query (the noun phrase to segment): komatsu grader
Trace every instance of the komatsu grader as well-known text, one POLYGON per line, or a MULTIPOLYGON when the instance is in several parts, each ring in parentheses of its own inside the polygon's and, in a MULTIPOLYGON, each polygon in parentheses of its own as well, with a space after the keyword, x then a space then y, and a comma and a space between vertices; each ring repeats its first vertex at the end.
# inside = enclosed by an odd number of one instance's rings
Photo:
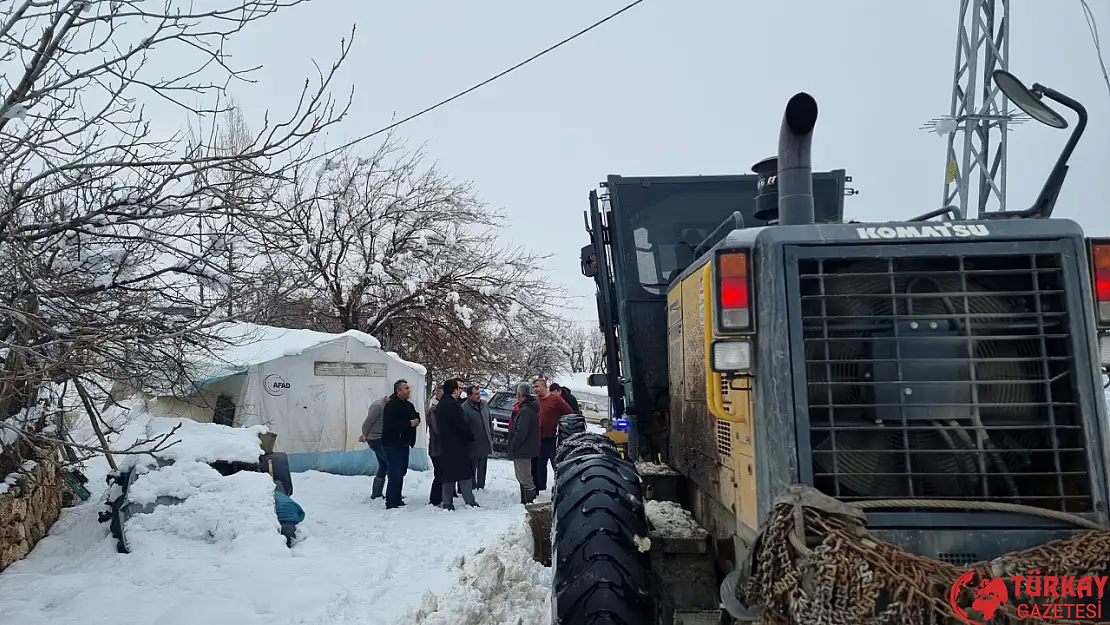
POLYGON ((810 153, 818 106, 809 94, 797 93, 785 107, 777 155, 753 166, 754 175, 650 178, 609 177, 602 197, 591 191, 581 270, 596 282, 598 311, 606 346, 607 373, 591 376, 591 385, 607 387, 613 413, 628 429, 610 436, 587 432, 579 417, 566 417, 560 426, 552 510, 553 622, 561 625, 739 623, 782 625, 1004 623, 1074 604, 1060 623, 1085 622, 1102 609, 1098 597, 1048 593, 1048 583, 1110 573, 1109 431, 1101 372, 1110 356, 1110 342, 1099 335, 1110 328, 1110 240, 1086 238, 1078 223, 1051 215, 1088 114, 1078 102, 1037 83, 1029 89, 1008 72, 997 71, 993 80, 1014 104, 1035 120, 1063 130, 1070 123, 1045 102, 1059 103, 1077 115, 1069 139, 1036 200, 1027 210, 984 213, 970 219, 952 205, 898 222, 844 222, 845 171, 812 172, 810 153), (1032 593, 1022 577, 1044 578, 1045 593, 1032 593), (627 436, 627 460, 612 439, 627 436))

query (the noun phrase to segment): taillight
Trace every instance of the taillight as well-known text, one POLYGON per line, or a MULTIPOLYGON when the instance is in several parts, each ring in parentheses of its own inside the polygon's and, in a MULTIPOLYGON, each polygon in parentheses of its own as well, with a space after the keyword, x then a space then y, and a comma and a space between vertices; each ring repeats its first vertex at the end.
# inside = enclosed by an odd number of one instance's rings
POLYGON ((722 253, 717 256, 718 301, 719 325, 722 330, 729 331, 744 330, 751 327, 750 301, 750 278, 748 268, 748 257, 746 253, 722 253))
POLYGON ((1110 244, 1091 244, 1091 260, 1093 271, 1093 276, 1096 306, 1097 320, 1099 324, 1110 324, 1110 244))

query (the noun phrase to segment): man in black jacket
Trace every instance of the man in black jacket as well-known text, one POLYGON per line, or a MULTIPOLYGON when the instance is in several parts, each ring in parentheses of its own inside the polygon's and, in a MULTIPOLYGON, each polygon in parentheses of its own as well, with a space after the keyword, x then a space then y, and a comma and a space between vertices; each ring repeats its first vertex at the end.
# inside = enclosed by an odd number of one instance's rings
POLYGON ((575 414, 582 414, 577 398, 572 393, 569 389, 556 383, 552 383, 549 388, 550 391, 562 397, 571 408, 575 414))
POLYGON ((442 508, 450 510, 454 509, 453 500, 456 488, 468 506, 479 507, 473 495, 473 482, 474 470, 470 450, 474 437, 459 401, 462 391, 462 386, 458 380, 453 379, 444 383, 444 394, 442 400, 437 404, 435 416, 439 437, 439 457, 438 466, 442 488, 442 508))
POLYGON ((521 504, 533 503, 538 494, 532 474, 532 460, 540 455, 540 445, 539 404, 533 395, 531 385, 524 383, 517 385, 517 393, 518 408, 512 419, 507 438, 507 455, 513 461, 514 472, 520 486, 521 504))
POLYGON ((395 382, 393 387, 394 391, 383 408, 383 428, 381 441, 387 460, 386 508, 391 509, 405 505, 401 498, 404 476, 407 472, 410 448, 415 446, 417 427, 420 423, 420 418, 414 405, 409 400, 411 393, 411 388, 407 380, 401 379, 395 382))

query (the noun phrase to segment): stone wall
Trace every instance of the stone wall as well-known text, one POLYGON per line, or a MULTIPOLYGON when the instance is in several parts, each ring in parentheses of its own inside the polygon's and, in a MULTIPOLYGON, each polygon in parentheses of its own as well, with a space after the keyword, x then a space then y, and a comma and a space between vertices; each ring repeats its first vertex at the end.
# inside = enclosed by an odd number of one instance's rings
POLYGON ((66 487, 63 473, 55 462, 44 460, 36 463, 19 476, 15 483, 9 483, 7 492, 0 493, 0 571, 26 556, 34 546, 48 531, 59 516, 66 487))

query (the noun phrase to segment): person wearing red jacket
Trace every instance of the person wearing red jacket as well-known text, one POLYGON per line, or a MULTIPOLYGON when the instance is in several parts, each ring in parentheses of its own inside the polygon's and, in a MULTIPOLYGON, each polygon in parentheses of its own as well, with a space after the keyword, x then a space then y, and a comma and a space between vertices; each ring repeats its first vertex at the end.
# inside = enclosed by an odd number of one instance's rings
POLYGON ((554 459, 556 448, 556 436, 559 422, 562 416, 575 413, 563 398, 549 390, 547 381, 543 379, 538 379, 533 382, 533 388, 539 404, 541 445, 540 454, 533 463, 533 475, 536 491, 543 491, 547 489, 548 464, 554 469, 554 459))

